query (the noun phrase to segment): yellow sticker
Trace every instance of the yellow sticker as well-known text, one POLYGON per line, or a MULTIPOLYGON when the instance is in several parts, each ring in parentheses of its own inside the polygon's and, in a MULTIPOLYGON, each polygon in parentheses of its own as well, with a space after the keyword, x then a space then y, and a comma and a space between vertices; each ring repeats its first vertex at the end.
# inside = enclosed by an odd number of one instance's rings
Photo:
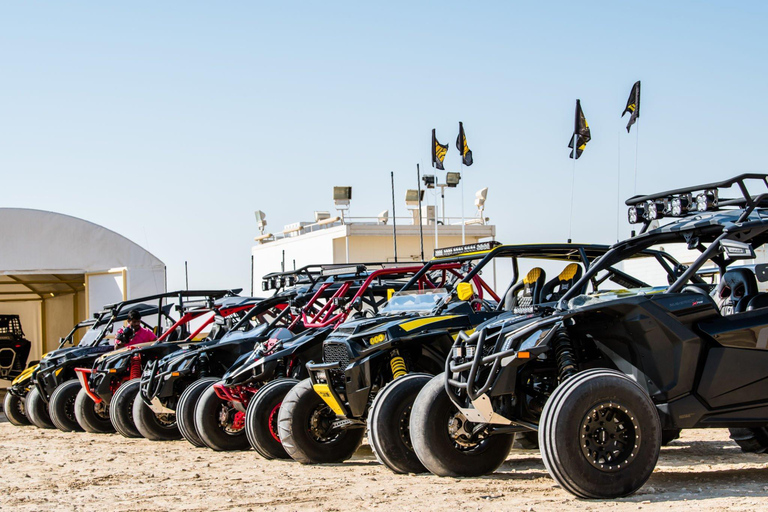
POLYGON ((339 404, 336 400, 327 384, 314 384, 313 387, 314 390, 333 411, 335 413, 341 416, 345 416, 344 410, 339 404))

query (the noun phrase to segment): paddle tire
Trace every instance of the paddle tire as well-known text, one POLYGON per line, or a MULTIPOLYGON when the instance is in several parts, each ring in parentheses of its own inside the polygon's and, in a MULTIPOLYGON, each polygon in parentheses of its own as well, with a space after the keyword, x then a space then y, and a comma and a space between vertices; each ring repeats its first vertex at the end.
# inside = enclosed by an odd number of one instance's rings
POLYGON ((75 413, 75 403, 78 392, 83 388, 77 379, 73 379, 63 383, 56 387, 50 398, 48 407, 50 416, 53 423, 59 430, 66 432, 83 431, 83 429, 78 422, 75 413))
POLYGON ((415 400, 411 414, 410 425, 411 440, 417 457, 427 470, 439 476, 470 477, 485 475, 493 472, 505 461, 510 451, 514 438, 514 434, 503 434, 489 435, 483 432, 473 433, 476 425, 466 420, 450 399, 444 387, 445 379, 444 373, 432 378, 421 390, 415 400))
POLYGON ((412 373, 401 377, 388 384, 377 394, 372 403, 368 417, 368 442, 377 458, 380 462, 396 473, 422 473, 427 471, 414 452, 410 436, 410 418, 414 401, 423 387, 432 379, 432 375, 423 373, 412 373))
POLYGON ((39 428, 50 429, 56 428, 50 417, 47 405, 43 399, 37 387, 33 387, 27 394, 25 400, 25 408, 26 414, 31 423, 39 428))
POLYGON ((175 413, 163 413, 157 414, 146 404, 137 392, 132 406, 132 410, 135 426, 142 436, 151 441, 168 441, 181 439, 182 435, 177 425, 175 413))
POLYGON ((176 418, 179 429, 183 437, 195 447, 204 447, 205 445, 198 435, 195 425, 195 408, 200 397, 204 391, 218 381, 218 378, 210 377, 197 380, 188 386, 181 395, 177 404, 176 411, 176 418))
POLYGON ((739 445, 743 452, 750 453, 764 453, 768 452, 768 429, 764 428, 731 428, 729 430, 731 439, 739 445))
POLYGON ((236 409, 232 403, 217 396, 212 385, 201 394, 195 409, 195 427, 200 438, 205 445, 216 451, 230 451, 249 450, 250 446, 245 431, 245 413, 236 409))
POLYGON ((117 432, 127 438, 139 438, 143 436, 135 426, 133 410, 133 403, 139 392, 140 379, 136 378, 122 383, 114 394, 110 403, 109 412, 110 421, 117 432))
POLYGON ((299 381, 295 379, 277 379, 260 388, 248 405, 245 420, 246 435, 251 447, 265 459, 289 459, 290 457, 283 447, 279 437, 278 428, 278 416, 281 405, 286 395, 299 381))
POLYGON ((556 389, 549 398, 542 412, 539 433, 539 442, 543 460, 551 476, 565 489, 578 497, 595 499, 616 498, 630 495, 640 488, 651 475, 659 456, 661 441, 661 427, 656 407, 646 392, 636 383, 624 374, 612 370, 596 369, 577 373, 556 389))
POLYGON ((25 400, 7 391, 4 399, 3 410, 10 423, 15 426, 23 426, 30 425, 31 423, 26 414, 25 409, 25 400))
POLYGON ((293 459, 303 464, 326 463, 340 463, 350 458, 361 444, 365 433, 363 428, 352 428, 341 430, 332 430, 331 425, 337 418, 335 414, 314 390, 309 379, 305 379, 293 387, 285 396, 278 415, 278 432, 284 448, 293 459))
POLYGON ((78 393, 75 402, 75 415, 78 423, 86 432, 93 433, 111 433, 116 431, 109 417, 109 406, 103 401, 97 405, 93 400, 82 387, 78 393))

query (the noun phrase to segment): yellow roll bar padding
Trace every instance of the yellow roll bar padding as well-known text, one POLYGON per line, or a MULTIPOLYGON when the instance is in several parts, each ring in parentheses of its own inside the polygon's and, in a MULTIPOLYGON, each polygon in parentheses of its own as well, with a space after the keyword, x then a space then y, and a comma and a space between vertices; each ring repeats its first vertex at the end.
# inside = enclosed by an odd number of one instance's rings
POLYGON ((462 301, 466 301, 470 299, 475 293, 474 289, 471 283, 466 282, 462 282, 457 284, 457 297, 462 301))

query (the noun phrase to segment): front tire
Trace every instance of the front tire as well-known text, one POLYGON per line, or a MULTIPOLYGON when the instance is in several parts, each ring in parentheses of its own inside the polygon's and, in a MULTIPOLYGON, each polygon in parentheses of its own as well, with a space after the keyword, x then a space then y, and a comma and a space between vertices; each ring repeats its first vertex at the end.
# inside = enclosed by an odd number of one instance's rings
POLYGON ((432 379, 432 375, 421 373, 413 373, 401 377, 391 382, 380 391, 373 400, 368 417, 368 442, 377 458, 380 462, 396 473, 422 473, 428 471, 419 460, 413 449, 409 428, 410 418, 414 401, 423 387, 432 379))
POLYGON ((110 420, 109 413, 109 406, 103 401, 97 405, 93 400, 82 387, 77 395, 75 402, 75 415, 78 422, 83 429, 89 433, 111 433, 116 431, 110 420))
POLYGON ((543 460, 551 476, 566 490, 581 498, 616 498, 630 495, 639 489, 651 475, 659 456, 661 441, 661 426, 655 405, 646 392, 635 382, 623 373, 604 369, 595 369, 578 373, 556 389, 547 401, 541 416, 539 440, 543 460))
POLYGON ((284 398, 278 417, 278 428, 279 436, 286 451, 293 459, 303 464, 324 463, 340 463, 350 458, 360 445, 365 433, 363 427, 332 431, 329 425, 336 420, 336 415, 314 390, 310 379, 305 379, 292 388, 284 398))
POLYGON ((77 379, 73 379, 60 384, 54 391, 51 396, 48 407, 50 416, 53 423, 58 429, 64 432, 83 431, 83 429, 77 421, 75 413, 75 402, 78 392, 83 388, 77 379))
POLYGON ((139 438, 143 436, 137 429, 135 425, 133 411, 133 403, 135 398, 138 394, 140 385, 140 378, 129 380, 120 385, 110 401, 109 410, 109 414, 110 420, 116 431, 127 438, 139 438))
POLYGON ((3 410, 10 423, 15 426, 26 426, 31 424, 30 420, 26 417, 24 399, 10 393, 7 391, 4 399, 3 410))
POLYGON ((450 399, 444 387, 445 374, 439 374, 431 379, 416 397, 411 414, 410 425, 411 440, 416 454, 423 465, 431 472, 439 476, 466 477, 482 476, 493 472, 505 461, 510 451, 514 438, 514 434, 501 434, 478 437, 472 434, 474 425, 467 421, 450 399))
POLYGON ((25 408, 27 416, 31 423, 39 428, 48 429, 53 429, 55 427, 51 420, 48 410, 48 408, 36 386, 34 386, 28 393, 25 399, 25 408))
POLYGON ((175 414, 167 413, 156 414, 144 401, 141 396, 137 393, 134 399, 132 410, 134 421, 136 428, 142 436, 151 441, 168 441, 181 439, 182 435, 177 425, 175 414))
POLYGON ((261 388, 250 402, 247 408, 245 420, 246 435, 251 447, 265 459, 291 459, 283 447, 279 437, 278 428, 278 416, 281 405, 286 395, 299 381, 295 379, 278 379, 261 388))
POLYGON ((195 408, 195 427, 200 438, 206 446, 217 451, 230 451, 249 450, 250 446, 245 431, 245 413, 237 410, 231 402, 219 398, 215 393, 215 389, 211 386, 202 393, 195 408))
POLYGON ((176 421, 182 436, 195 447, 206 447, 200 438, 195 426, 195 408, 202 393, 220 379, 212 377, 197 380, 188 386, 181 395, 177 404, 176 411, 176 421))

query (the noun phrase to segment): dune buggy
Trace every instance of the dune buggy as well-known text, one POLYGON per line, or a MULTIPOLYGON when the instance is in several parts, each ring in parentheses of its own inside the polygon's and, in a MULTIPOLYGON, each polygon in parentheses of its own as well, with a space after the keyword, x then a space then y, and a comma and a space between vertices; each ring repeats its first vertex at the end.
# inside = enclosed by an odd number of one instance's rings
POLYGON ((286 449, 291 456, 304 463, 339 462, 351 456, 364 435, 367 420, 369 443, 380 461, 396 472, 421 472, 426 471, 414 453, 409 439, 408 420, 413 400, 431 376, 441 372, 448 352, 458 332, 513 314, 508 311, 513 308, 528 310, 572 284, 580 276, 581 268, 576 262, 589 262, 606 249, 596 246, 561 245, 523 246, 498 246, 490 244, 442 249, 414 280, 433 274, 436 269, 447 274, 436 287, 408 287, 393 297, 377 318, 346 323, 327 339, 323 348, 323 363, 307 363, 310 379, 295 388, 286 398, 279 417, 280 434, 286 449), (512 269, 513 279, 500 298, 480 276, 482 269, 488 270, 502 260, 512 269), (566 270, 552 280, 547 281, 545 269, 535 265, 531 257, 566 262, 566 270), (518 281, 521 264, 529 267, 518 281))
MULTIPOLYGON (((263 278, 262 291, 274 290, 272 297, 260 300, 220 340, 213 340, 166 356, 158 361, 149 363, 143 371, 140 389, 141 400, 157 414, 175 414, 178 427, 183 437, 196 446, 204 446, 194 427, 194 411, 198 398, 206 388, 218 381, 241 356, 252 351, 256 343, 267 339, 273 330, 280 327, 288 327, 295 320, 290 311, 304 305, 314 294, 313 289, 320 285, 320 266, 309 266, 293 271, 269 274, 263 278)), ((296 323, 293 328, 293 332, 300 332, 304 324, 296 323)))
MULTIPOLYGON (((551 307, 534 308, 533 314, 458 337, 446 362, 445 373, 434 378, 418 395, 409 421, 414 447, 421 462, 437 475, 468 476, 492 472, 506 457, 496 440, 521 427, 538 430, 541 454, 551 476, 566 490, 583 498, 615 498, 633 493, 647 481, 657 462, 664 429, 729 427, 733 439, 746 451, 768 451, 768 294, 757 291, 756 275, 748 268, 728 269, 735 261, 755 259, 754 250, 768 242, 768 194, 752 195, 747 186, 768 189, 768 175, 746 174, 721 182, 630 198, 628 220, 645 224, 638 235, 616 244, 586 270, 582 278, 551 307), (689 267, 677 264, 669 257, 648 248, 660 244, 667 248, 676 244, 700 254, 689 267), (703 282, 697 272, 710 263, 717 267, 720 278, 716 287, 703 282), (650 229, 652 221, 666 219, 664 226, 650 229), (545 404, 543 408, 527 405, 535 401, 545 404), (620 288, 605 286, 611 280, 620 288), (583 293, 592 284, 591 295, 583 293)), ((760 275, 768 269, 757 266, 760 275)))
POLYGON ((13 379, 19 375, 26 367, 27 360, 31 347, 31 343, 24 336, 19 315, 0 315, 0 379, 13 379))
POLYGON ((206 339, 218 339, 226 332, 234 316, 252 307, 254 299, 236 296, 234 291, 226 290, 173 292, 162 299, 172 303, 180 318, 160 335, 156 341, 127 347, 104 354, 95 360, 92 368, 75 368, 82 387, 72 386, 77 395, 75 406, 75 415, 80 426, 88 432, 110 432, 115 430, 127 437, 145 437, 155 439, 171 439, 179 437, 174 418, 149 414, 144 411, 134 415, 134 400, 143 368, 166 355, 201 342, 199 338, 206 328, 210 329, 206 339))
MULTIPOLYGON (((34 361, 12 381, 12 385, 7 391, 4 403, 4 411, 11 424, 18 426, 28 425, 32 422, 26 412, 26 398, 29 392, 34 386, 34 381, 39 365, 39 361, 34 361)), ((43 358, 53 353, 62 354, 77 347, 64 347, 74 342, 75 333, 83 329, 89 329, 97 322, 94 318, 77 323, 65 338, 60 338, 58 348, 48 354, 44 354, 43 358)), ((52 423, 46 407, 36 407, 37 419, 35 425, 44 428, 50 428, 52 423)))
POLYGON ((201 395, 195 410, 195 426, 200 437, 207 446, 218 450, 254 448, 266 458, 287 457, 277 438, 276 427, 277 411, 283 395, 305 374, 304 363, 319 354, 321 343, 331 331, 348 317, 375 314, 391 293, 405 284, 404 277, 414 273, 414 267, 382 264, 357 264, 343 267, 331 266, 323 269, 320 285, 303 308, 297 311, 291 326, 274 330, 225 374, 221 382, 212 386, 201 395), (296 325, 304 332, 296 334, 296 325))

